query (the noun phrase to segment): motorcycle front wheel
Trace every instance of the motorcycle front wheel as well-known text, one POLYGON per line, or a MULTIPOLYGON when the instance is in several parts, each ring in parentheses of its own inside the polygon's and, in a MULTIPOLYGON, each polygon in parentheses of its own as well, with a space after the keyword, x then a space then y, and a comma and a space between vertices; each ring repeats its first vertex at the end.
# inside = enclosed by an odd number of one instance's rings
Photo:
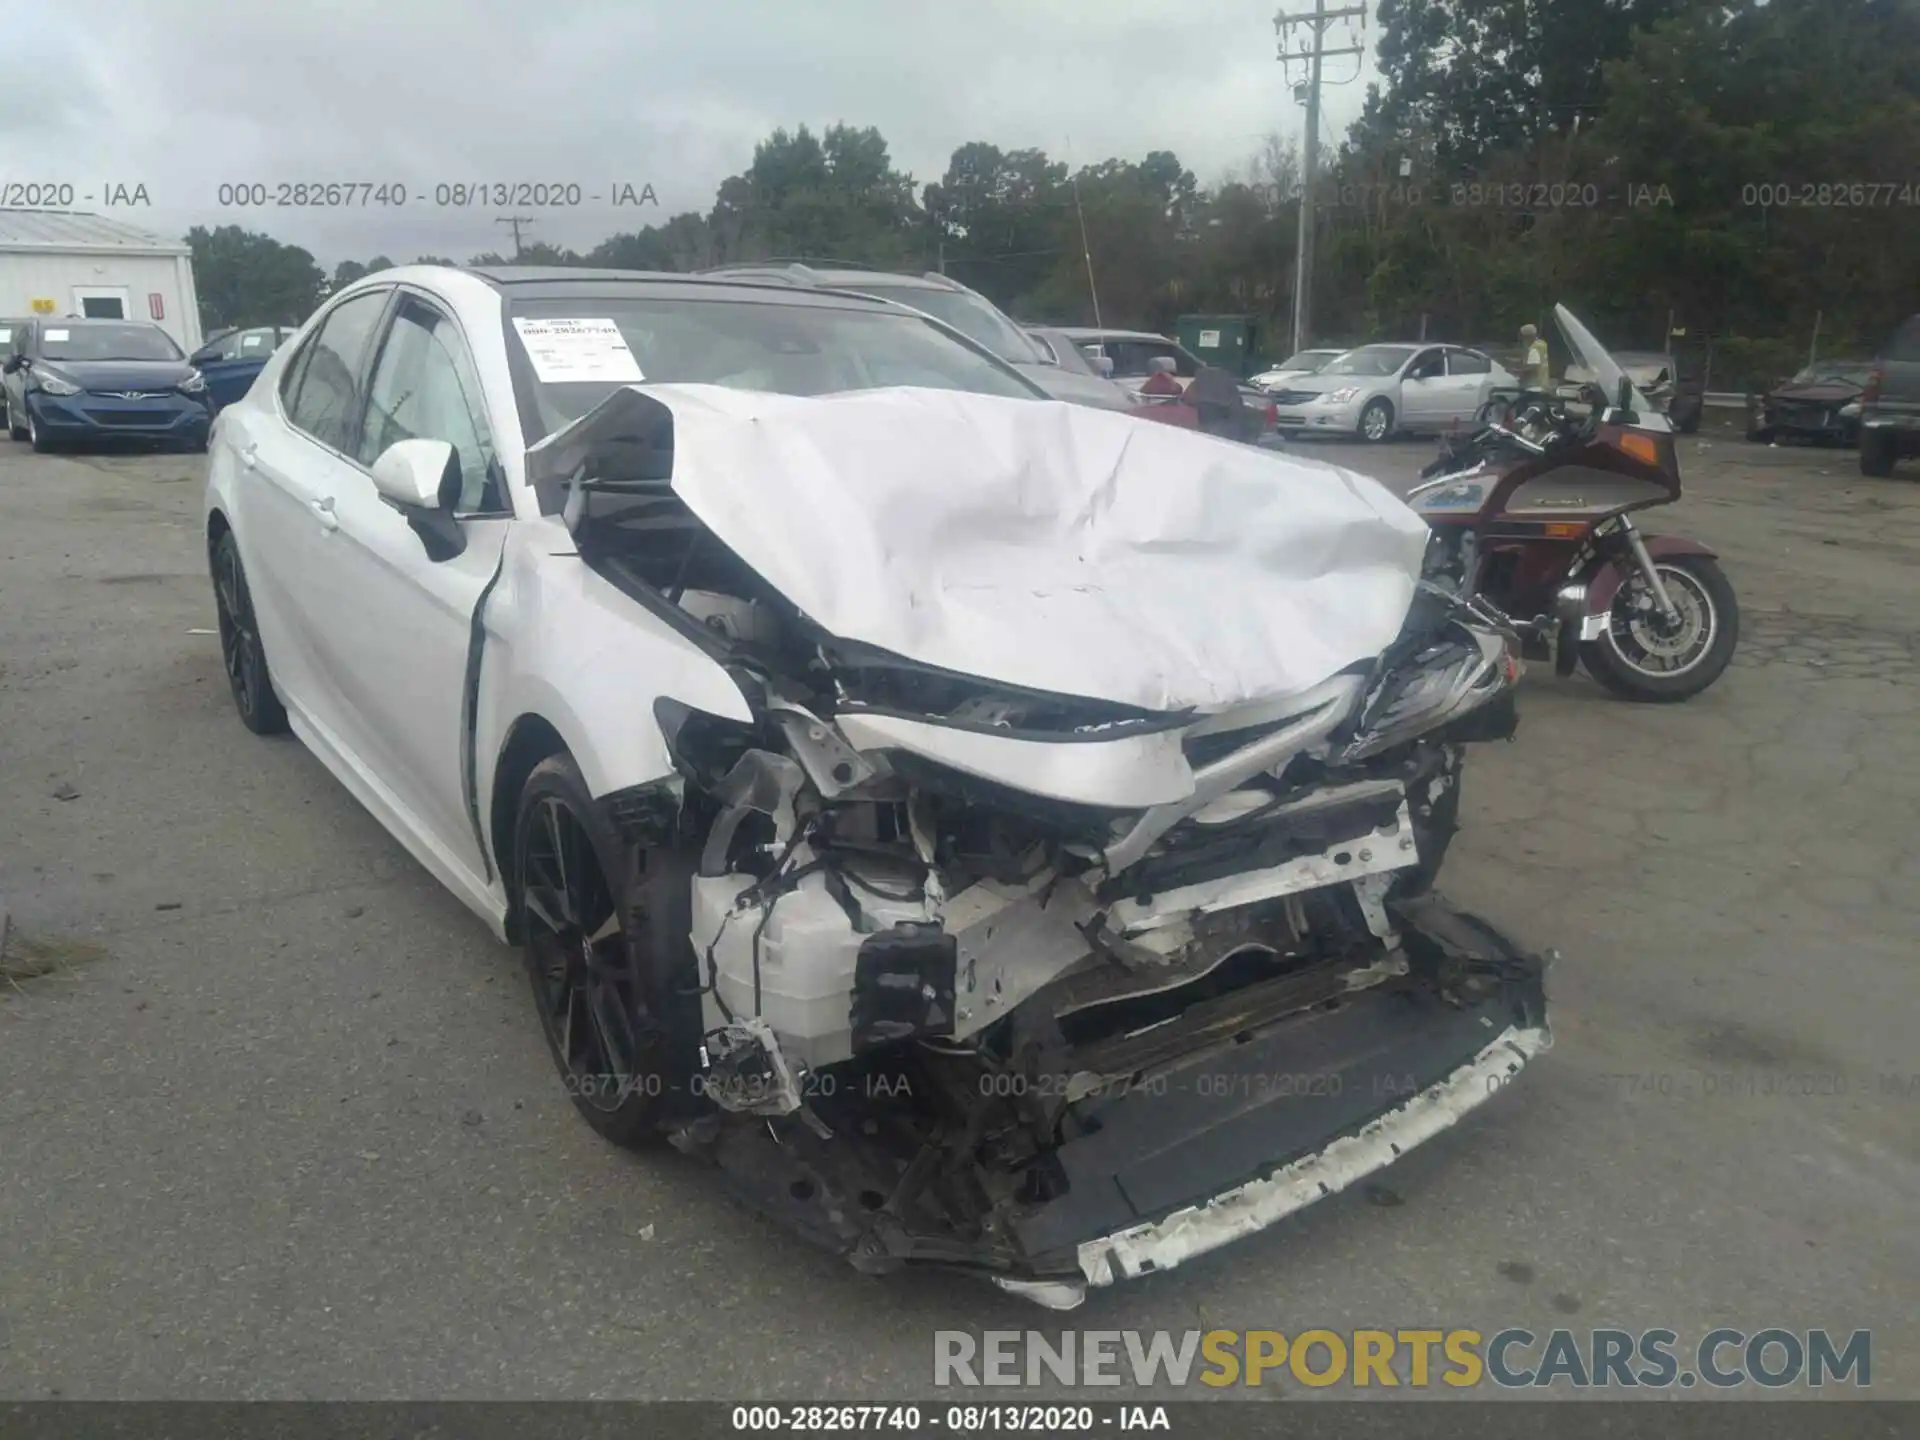
POLYGON ((1614 693, 1635 701, 1672 703, 1688 699, 1710 687, 1729 666, 1738 642, 1739 614, 1735 592, 1716 563, 1705 556, 1680 555, 1656 561, 1656 569, 1678 613, 1677 623, 1665 618, 1644 576, 1636 573, 1616 593, 1603 635, 1580 646, 1581 661, 1596 680, 1614 693))

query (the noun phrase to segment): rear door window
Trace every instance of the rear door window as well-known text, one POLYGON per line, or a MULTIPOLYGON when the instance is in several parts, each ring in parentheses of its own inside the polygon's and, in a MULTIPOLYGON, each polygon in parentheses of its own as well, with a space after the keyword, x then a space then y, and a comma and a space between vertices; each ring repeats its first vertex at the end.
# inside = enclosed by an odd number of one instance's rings
POLYGON ((1889 345, 1886 359, 1902 362, 1920 362, 1920 314, 1908 319, 1896 333, 1889 345))
POLYGON ((1158 344, 1151 347, 1151 353, 1156 356, 1166 356, 1174 359, 1176 367, 1175 374, 1182 378, 1191 378, 1196 376, 1202 364, 1193 355, 1177 345, 1158 344))

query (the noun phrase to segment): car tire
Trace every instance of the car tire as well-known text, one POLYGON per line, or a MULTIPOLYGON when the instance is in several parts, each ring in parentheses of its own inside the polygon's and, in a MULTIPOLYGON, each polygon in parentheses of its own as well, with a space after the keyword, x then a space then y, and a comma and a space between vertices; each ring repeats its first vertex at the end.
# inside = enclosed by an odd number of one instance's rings
POLYGON ((1382 443, 1391 438, 1394 432, 1394 408, 1391 402, 1382 397, 1378 397, 1368 403, 1362 410, 1357 427, 1360 438, 1369 443, 1382 443))
POLYGON ((1859 443, 1859 468, 1862 475, 1877 478, 1885 478, 1891 476, 1898 459, 1898 437, 1890 431, 1862 429, 1859 443))
POLYGON ((592 796, 574 760, 563 752, 537 764, 521 790, 516 815, 509 881, 513 918, 542 1030, 570 1098, 588 1124, 605 1139, 627 1148, 649 1147, 663 1139, 672 1121, 703 1107, 694 1092, 702 1024, 699 967, 691 939, 691 888, 699 857, 687 843, 637 844, 624 837, 592 796))
POLYGON ((232 531, 223 532, 210 557, 222 660, 237 711, 245 727, 256 735, 268 736, 283 733, 288 729, 287 713, 275 692, 244 570, 232 531))
POLYGON ((21 442, 29 439, 28 429, 17 420, 10 396, 6 403, 6 418, 9 437, 13 442, 21 442))
POLYGON ((56 447, 55 442, 38 425, 37 420, 29 405, 27 413, 27 433, 25 437, 34 453, 39 454, 53 453, 56 447))

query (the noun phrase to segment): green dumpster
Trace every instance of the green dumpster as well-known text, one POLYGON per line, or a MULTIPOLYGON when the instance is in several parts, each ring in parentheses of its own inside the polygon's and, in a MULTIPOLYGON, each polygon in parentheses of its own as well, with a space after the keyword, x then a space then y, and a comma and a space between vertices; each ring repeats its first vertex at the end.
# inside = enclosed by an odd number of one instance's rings
POLYGON ((1177 319, 1176 339, 1202 362, 1224 369, 1237 376, 1245 376, 1250 357, 1254 327, 1252 317, 1245 315, 1185 315, 1177 319))

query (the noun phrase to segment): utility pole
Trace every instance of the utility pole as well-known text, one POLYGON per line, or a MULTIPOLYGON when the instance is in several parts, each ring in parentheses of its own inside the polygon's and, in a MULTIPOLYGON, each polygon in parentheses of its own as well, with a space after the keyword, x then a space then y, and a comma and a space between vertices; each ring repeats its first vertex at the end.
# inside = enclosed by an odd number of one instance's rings
POLYGON ((1306 133, 1302 164, 1302 185, 1297 246, 1293 346, 1296 351, 1307 347, 1309 340, 1314 227, 1314 197, 1319 145, 1320 98, 1324 59, 1335 56, 1364 56, 1365 46, 1355 45, 1333 49, 1326 48, 1327 29, 1334 21, 1358 19, 1364 27, 1366 8, 1363 2, 1329 10, 1326 0, 1314 0, 1311 12, 1276 14, 1274 22, 1279 38, 1278 57, 1289 70, 1294 61, 1305 62, 1308 78, 1294 87, 1294 96, 1306 106, 1306 133), (1308 34, 1291 54, 1286 43, 1297 26, 1308 34))
POLYGON ((498 218, 495 222, 511 226, 514 240, 514 257, 517 261, 523 253, 521 226, 534 224, 535 217, 512 215, 498 218))

